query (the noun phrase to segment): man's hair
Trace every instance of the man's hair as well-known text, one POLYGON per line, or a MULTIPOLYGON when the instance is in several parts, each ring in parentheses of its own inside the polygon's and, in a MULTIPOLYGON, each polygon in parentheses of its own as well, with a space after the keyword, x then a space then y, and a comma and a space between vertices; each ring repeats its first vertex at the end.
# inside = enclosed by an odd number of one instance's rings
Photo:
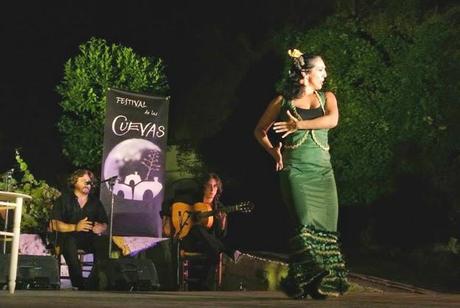
POLYGON ((218 187, 218 189, 215 197, 213 201, 214 202, 218 201, 223 191, 223 184, 221 178, 215 173, 210 172, 205 175, 202 180, 202 187, 204 192, 205 186, 209 180, 213 179, 216 180, 218 187))
POLYGON ((69 176, 68 181, 68 186, 70 189, 74 189, 75 185, 80 177, 84 176, 85 174, 89 176, 91 181, 95 180, 94 179, 94 175, 93 172, 87 169, 77 169, 69 176))

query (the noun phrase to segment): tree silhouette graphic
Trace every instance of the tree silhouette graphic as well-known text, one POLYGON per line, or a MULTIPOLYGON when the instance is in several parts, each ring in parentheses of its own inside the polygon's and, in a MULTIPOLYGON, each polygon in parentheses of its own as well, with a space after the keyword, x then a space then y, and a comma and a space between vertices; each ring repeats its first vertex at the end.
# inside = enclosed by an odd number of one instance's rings
POLYGON ((141 163, 143 165, 147 168, 147 173, 144 179, 145 180, 150 180, 151 172, 155 172, 160 170, 160 162, 159 164, 160 158, 160 152, 158 151, 153 150, 149 150, 145 153, 147 154, 142 158, 141 163))

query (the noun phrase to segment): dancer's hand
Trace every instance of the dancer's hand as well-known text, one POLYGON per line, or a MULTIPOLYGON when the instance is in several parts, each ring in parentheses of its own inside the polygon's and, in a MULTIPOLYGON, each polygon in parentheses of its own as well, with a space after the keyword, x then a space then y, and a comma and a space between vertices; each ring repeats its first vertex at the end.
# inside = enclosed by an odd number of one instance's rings
POLYGON ((291 114, 289 110, 288 109, 287 114, 289 118, 289 121, 285 121, 277 122, 274 123, 273 128, 276 133, 284 133, 281 138, 284 138, 290 134, 298 130, 298 124, 299 120, 291 114))
POLYGON ((283 143, 279 142, 278 146, 272 148, 270 151, 271 156, 275 159, 276 165, 275 164, 276 171, 279 171, 283 169, 283 163, 281 151, 282 144, 283 143))

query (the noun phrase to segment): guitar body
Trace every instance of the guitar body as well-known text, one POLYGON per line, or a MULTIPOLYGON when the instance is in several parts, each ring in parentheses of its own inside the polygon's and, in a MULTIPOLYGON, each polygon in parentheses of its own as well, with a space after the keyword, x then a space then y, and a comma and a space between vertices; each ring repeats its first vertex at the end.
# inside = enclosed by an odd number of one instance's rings
MULTIPOLYGON (((193 212, 198 213, 200 213, 209 212, 213 210, 210 204, 200 202, 193 204, 193 212)), ((214 222, 214 216, 209 216, 207 217, 202 217, 198 219, 200 220, 196 222, 207 228, 211 228, 214 222)))
POLYGON ((214 220, 214 216, 203 217, 199 218, 197 222, 194 215, 200 212, 207 212, 212 211, 211 205, 204 203, 200 202, 190 205, 186 203, 181 202, 177 202, 172 205, 171 216, 172 220, 172 224, 174 228, 175 236, 180 239, 184 238, 189 232, 193 225, 200 224, 207 228, 213 227, 214 220))
MULTIPOLYGON (((174 236, 179 239, 185 238, 194 224, 200 224, 207 228, 211 228, 214 222, 214 215, 217 211, 216 209, 212 209, 211 205, 203 202, 198 202, 192 205, 182 202, 172 203, 171 214, 172 225, 174 229, 174 236)), ((219 208, 219 211, 227 213, 238 211, 247 213, 251 212, 255 205, 250 202, 243 202, 234 206, 219 208)))

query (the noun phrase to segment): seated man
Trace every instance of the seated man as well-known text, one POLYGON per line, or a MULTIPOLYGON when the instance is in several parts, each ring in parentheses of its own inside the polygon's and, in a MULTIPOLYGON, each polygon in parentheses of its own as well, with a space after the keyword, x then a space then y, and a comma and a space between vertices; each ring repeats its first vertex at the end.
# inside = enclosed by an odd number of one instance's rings
POLYGON ((53 229, 58 232, 58 244, 68 266, 70 279, 73 287, 80 289, 96 289, 98 284, 97 273, 109 258, 109 253, 108 249, 109 245, 107 236, 103 234, 107 228, 108 218, 103 206, 99 199, 90 193, 94 177, 91 171, 84 169, 78 169, 70 176, 69 183, 70 191, 60 196, 56 201, 53 208, 52 217, 53 229), (78 248, 94 253, 94 264, 90 275, 87 284, 84 284, 81 266, 77 253, 78 248))
POLYGON ((185 202, 191 205, 197 202, 202 202, 209 205, 211 210, 217 210, 213 220, 212 226, 205 227, 198 221, 193 221, 193 213, 190 221, 193 225, 188 233, 182 240, 181 245, 187 250, 191 251, 204 249, 213 260, 217 260, 219 253, 223 252, 236 263, 242 253, 225 245, 222 241, 226 234, 227 228, 227 214, 217 209, 224 207, 219 200, 222 190, 222 180, 215 174, 210 172, 204 180, 203 189, 199 196, 189 196, 188 200, 177 198, 165 202, 164 210, 162 211, 163 219, 164 232, 166 236, 173 236, 178 230, 173 229, 171 219, 171 206, 176 202, 185 202))

